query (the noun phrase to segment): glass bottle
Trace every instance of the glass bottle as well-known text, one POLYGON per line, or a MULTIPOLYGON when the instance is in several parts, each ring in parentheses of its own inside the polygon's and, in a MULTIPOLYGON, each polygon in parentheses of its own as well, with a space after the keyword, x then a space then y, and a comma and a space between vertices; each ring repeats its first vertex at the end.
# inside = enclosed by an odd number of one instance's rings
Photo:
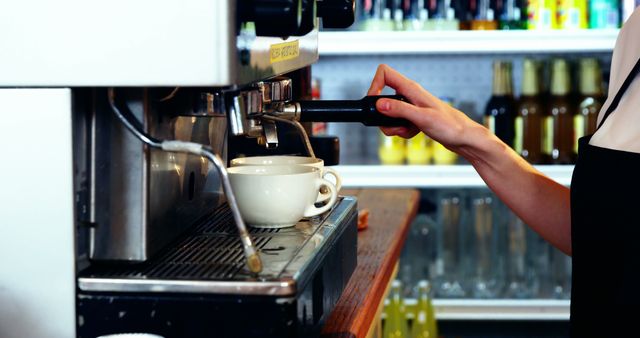
POLYGON ((434 164, 439 165, 455 165, 458 159, 458 155, 454 152, 448 149, 440 143, 432 140, 432 146, 433 160, 434 164))
POLYGON ((515 119, 515 126, 514 149, 517 152, 530 163, 535 164, 543 163, 544 160, 542 152, 542 126, 544 110, 540 93, 540 76, 537 64, 533 59, 525 59, 523 65, 522 94, 518 103, 517 115, 515 119))
POLYGON ((522 12, 522 7, 520 4, 522 0, 504 0, 502 3, 502 8, 500 9, 499 22, 499 29, 504 30, 515 30, 526 29, 526 19, 522 12))
POLYGON ((587 0, 558 0, 557 7, 557 13, 558 27, 561 29, 583 29, 588 28, 587 17, 587 0))
POLYGON ((453 5, 456 16, 459 22, 459 26, 461 30, 471 30, 471 21, 473 21, 475 9, 475 0, 468 0, 466 1, 454 1, 453 5))
POLYGON ((403 31, 404 29, 404 14, 402 0, 391 0, 391 10, 393 21, 393 30, 399 31, 403 31))
POLYGON ((425 6, 425 0, 412 0, 409 5, 409 9, 405 8, 404 25, 404 31, 418 31, 423 30, 429 15, 427 8, 425 6))
POLYGON ((495 30, 498 28, 498 24, 495 18, 495 14, 493 10, 490 5, 490 0, 477 0, 477 12, 475 16, 474 20, 471 21, 471 30, 495 30))
MULTIPOLYGON (((443 145, 435 140, 431 140, 431 148, 433 156, 433 160, 436 165, 452 165, 456 163, 458 159, 458 155, 454 152, 448 149, 443 145)), ((450 106, 454 106, 454 102, 453 98, 449 97, 440 97, 441 101, 450 105, 450 106)))
POLYGON ((401 254, 398 277, 405 286, 404 295, 408 296, 417 294, 417 289, 418 281, 426 279, 434 275, 434 271, 437 240, 436 238, 437 224, 428 214, 422 213, 418 213, 415 218, 409 229, 409 233, 401 254))
POLYGON ((567 299, 570 297, 571 283, 571 266, 572 262, 570 257, 566 255, 558 249, 551 247, 551 273, 552 297, 559 299, 567 299))
POLYGON ((429 2, 435 5, 430 7, 430 12, 431 14, 429 18, 426 22, 424 28, 426 30, 460 30, 460 24, 458 20, 455 15, 455 11, 451 4, 451 0, 438 0, 429 2))
POLYGON ((518 218, 515 214, 509 212, 508 231, 507 239, 508 241, 508 266, 507 270, 508 286, 506 290, 506 297, 519 299, 528 298, 532 295, 530 286, 531 282, 528 277, 527 256, 527 227, 522 220, 518 218))
POLYGON ((498 253, 498 230, 493 217, 493 198, 486 196, 480 196, 473 198, 472 203, 473 221, 472 219, 473 231, 473 241, 471 245, 473 249, 473 267, 472 274, 473 286, 472 293, 473 297, 488 299, 497 297, 499 291, 501 287, 499 268, 500 267, 498 253))
POLYGON ((492 96, 486 106, 484 116, 484 125, 509 146, 513 146, 515 127, 516 108, 513 96, 512 73, 512 64, 508 61, 495 61, 493 64, 493 77, 492 96))
POLYGON ((434 309, 431 301, 430 292, 431 287, 429 282, 425 280, 421 280, 418 284, 418 301, 414 313, 414 320, 411 329, 411 338, 434 338, 438 337, 438 332, 434 309))
POLYGON ((435 277, 435 291, 438 296, 444 298, 464 298, 467 294, 465 281, 466 279, 466 259, 468 259, 466 243, 467 229, 463 214, 464 210, 462 203, 461 193, 453 193, 445 192, 439 199, 436 252, 435 277))
POLYGON ((386 309, 386 320, 383 329, 383 338, 408 338, 409 331, 407 325, 406 314, 402 294, 402 283, 395 279, 392 283, 390 291, 389 305, 386 309))
POLYGON ((387 5, 387 0, 373 0, 364 2, 363 7, 363 19, 360 26, 363 31, 386 31, 393 30, 394 26, 391 9, 387 5))
POLYGON ((380 132, 380 143, 378 153, 381 164, 390 165, 399 165, 403 164, 405 159, 406 153, 406 144, 405 140, 401 137, 397 136, 387 136, 380 132))
POLYGON ((597 59, 593 58, 587 58, 580 61, 580 84, 579 88, 580 96, 578 107, 578 111, 574 118, 574 153, 577 154, 578 148, 578 139, 584 136, 593 134, 597 126, 597 119, 604 100, 604 96, 602 88, 602 73, 597 59))
POLYGON ((575 108, 570 95, 570 75, 569 65, 567 61, 563 59, 555 59, 552 64, 550 95, 548 111, 544 124, 546 140, 545 139, 546 150, 550 152, 551 162, 555 164, 569 164, 574 162, 574 156, 573 121, 575 108))
POLYGON ((616 0, 591 0, 589 3, 589 28, 596 29, 618 28, 620 25, 620 12, 619 14, 620 1, 616 0))
POLYGON ((557 0, 527 0, 527 7, 528 19, 527 26, 529 30, 546 29, 553 29, 557 28, 557 0))
POLYGON ((527 269, 530 273, 532 290, 531 293, 537 298, 551 298, 553 294, 553 290, 551 272, 551 252, 552 246, 544 239, 531 229, 527 227, 527 250, 526 254, 527 258, 527 269))
POLYGON ((421 132, 406 141, 406 148, 407 164, 412 165, 425 165, 429 163, 433 154, 431 146, 431 139, 424 134, 421 132))

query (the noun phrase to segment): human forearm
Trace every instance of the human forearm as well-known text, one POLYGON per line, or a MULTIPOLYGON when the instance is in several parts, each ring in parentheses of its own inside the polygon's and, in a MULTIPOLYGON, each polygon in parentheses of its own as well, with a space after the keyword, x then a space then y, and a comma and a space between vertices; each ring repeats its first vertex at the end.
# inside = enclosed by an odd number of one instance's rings
POLYGON ((569 189, 542 175, 488 130, 472 120, 468 116, 438 99, 413 81, 408 79, 386 65, 380 65, 368 93, 370 95, 378 95, 385 86, 393 87, 399 94, 404 95, 409 102, 386 99, 378 100, 376 106, 381 112, 389 116, 407 119, 413 124, 409 127, 381 127, 384 134, 410 137, 421 131, 467 159, 475 168, 488 185, 519 217, 547 240, 566 253, 571 253, 569 189))
POLYGON ((458 149, 459 153, 471 163, 486 183, 507 206, 535 231, 552 244, 567 254, 571 254, 570 196, 569 189, 548 178, 534 168, 494 135, 485 128, 479 125, 471 125, 465 132, 467 141, 458 149))

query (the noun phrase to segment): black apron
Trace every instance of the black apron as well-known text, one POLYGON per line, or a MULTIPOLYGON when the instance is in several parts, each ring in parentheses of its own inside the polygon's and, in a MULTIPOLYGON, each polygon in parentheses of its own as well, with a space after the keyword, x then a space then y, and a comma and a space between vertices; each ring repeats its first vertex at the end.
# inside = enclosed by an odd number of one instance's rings
MULTIPOLYGON (((640 337, 640 272, 640 197, 640 154, 598 147, 589 144, 590 135, 579 139, 579 152, 571 183, 572 287, 571 308, 571 337, 640 337)), ((609 107, 598 127, 598 129, 616 108, 622 96, 638 73, 640 68, 639 59, 609 107)))

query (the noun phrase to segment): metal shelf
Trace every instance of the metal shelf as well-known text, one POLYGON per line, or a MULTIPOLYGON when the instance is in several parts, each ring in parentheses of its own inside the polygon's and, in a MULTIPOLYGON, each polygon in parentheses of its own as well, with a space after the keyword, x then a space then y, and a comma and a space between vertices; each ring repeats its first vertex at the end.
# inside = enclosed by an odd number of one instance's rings
POLYGON ((603 29, 601 30, 559 30, 537 31, 523 30, 503 31, 364 31, 330 32, 320 32, 318 44, 320 56, 335 55, 396 54, 446 54, 457 53, 472 54, 495 53, 565 53, 569 52, 578 53, 612 52, 619 29, 603 29))
POLYGON ((433 302, 437 319, 442 320, 568 320, 570 313, 570 300, 536 299, 528 300, 487 300, 465 299, 434 299, 433 302))
MULTIPOLYGON (((569 320, 570 314, 570 300, 542 299, 439 299, 437 298, 432 300, 437 320, 569 320)), ((407 310, 407 318, 413 318, 414 309, 417 303, 417 299, 412 298, 403 299, 407 310)), ((385 299, 385 305, 388 305, 389 301, 385 299)))
MULTIPOLYGON (((364 188, 427 188, 450 187, 486 187, 484 182, 471 165, 428 165, 422 166, 396 165, 340 165, 333 168, 342 176, 342 183, 343 187, 364 188)), ((535 167, 541 172, 561 184, 569 186, 573 171, 574 165, 541 165, 535 167)))

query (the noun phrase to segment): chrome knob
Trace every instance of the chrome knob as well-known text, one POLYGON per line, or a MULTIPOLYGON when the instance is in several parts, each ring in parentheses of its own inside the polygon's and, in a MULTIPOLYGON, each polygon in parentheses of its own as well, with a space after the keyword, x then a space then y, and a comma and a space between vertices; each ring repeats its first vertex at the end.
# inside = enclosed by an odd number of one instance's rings
POLYGON ((263 96, 261 92, 257 90, 252 90, 250 91, 245 91, 241 92, 241 95, 244 100, 246 109, 246 117, 254 114, 258 114, 262 113, 263 109, 263 96))
POLYGON ((251 137, 256 137, 262 133, 261 127, 258 122, 251 115, 260 115, 263 111, 262 93, 258 90, 251 90, 249 91, 243 91, 230 96, 227 105, 231 133, 236 136, 244 135, 251 137))
POLYGON ((279 102, 284 102, 292 100, 292 83, 291 79, 283 77, 278 77, 267 81, 260 82, 258 86, 262 95, 262 102, 265 104, 269 104, 279 102))

